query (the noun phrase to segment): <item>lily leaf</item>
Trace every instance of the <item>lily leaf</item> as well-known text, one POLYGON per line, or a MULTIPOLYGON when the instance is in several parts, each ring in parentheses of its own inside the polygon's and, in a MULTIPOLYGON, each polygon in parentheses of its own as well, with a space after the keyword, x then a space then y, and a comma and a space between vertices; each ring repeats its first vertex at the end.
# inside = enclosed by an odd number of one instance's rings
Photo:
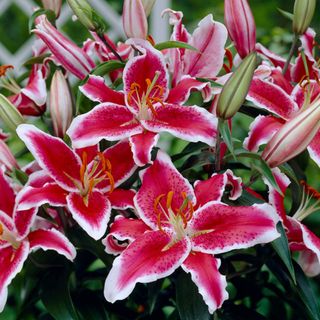
POLYGON ((281 222, 280 221, 277 225, 277 229, 281 236, 277 239, 272 242, 272 245, 274 249, 277 253, 285 265, 289 272, 295 284, 296 284, 296 280, 294 268, 292 262, 291 255, 290 251, 286 234, 281 222))
POLYGON ((162 42, 157 44, 154 46, 156 49, 161 51, 161 50, 173 48, 181 48, 188 49, 194 51, 198 51, 198 49, 184 42, 176 41, 165 41, 167 42, 162 42))
POLYGON ((177 306, 181 320, 192 320, 196 319, 201 320, 206 320, 210 319, 210 315, 208 311, 208 307, 203 300, 202 296, 200 295, 196 286, 192 281, 190 276, 182 271, 178 277, 176 285, 176 298, 177 306))

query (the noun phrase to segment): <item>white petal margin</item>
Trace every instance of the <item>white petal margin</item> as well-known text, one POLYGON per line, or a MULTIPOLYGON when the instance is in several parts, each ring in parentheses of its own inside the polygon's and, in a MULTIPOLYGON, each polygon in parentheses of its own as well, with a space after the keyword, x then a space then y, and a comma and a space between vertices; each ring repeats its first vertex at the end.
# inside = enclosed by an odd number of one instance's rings
POLYGON ((145 233, 140 237, 129 245, 127 249, 118 257, 114 260, 112 268, 105 282, 104 293, 106 300, 112 303, 118 300, 122 300, 128 297, 137 283, 149 283, 168 276, 172 274, 183 262, 187 257, 191 249, 191 245, 189 239, 185 238, 167 248, 168 245, 172 239, 170 235, 159 231, 152 231, 145 233))
POLYGON ((0 295, 0 314, 3 311, 6 304, 8 293, 7 287, 5 287, 1 290, 0 295))
POLYGON ((224 301, 228 299, 229 296, 226 290, 227 284, 226 277, 219 272, 219 268, 221 263, 220 259, 216 259, 213 255, 204 254, 199 252, 191 252, 189 256, 182 265, 184 271, 191 274, 191 278, 193 282, 197 285, 199 292, 203 298, 208 307, 211 314, 221 307, 224 301))

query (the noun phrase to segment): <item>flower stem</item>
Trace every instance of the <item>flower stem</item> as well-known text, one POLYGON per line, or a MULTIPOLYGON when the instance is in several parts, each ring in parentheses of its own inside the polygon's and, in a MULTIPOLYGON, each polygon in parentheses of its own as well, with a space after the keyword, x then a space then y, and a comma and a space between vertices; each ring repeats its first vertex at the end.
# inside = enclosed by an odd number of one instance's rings
POLYGON ((220 159, 221 149, 221 136, 220 131, 223 120, 219 118, 218 123, 218 130, 216 139, 215 154, 215 171, 218 172, 221 170, 221 163, 220 159))
POLYGON ((112 47, 105 39, 103 33, 97 32, 97 34, 99 38, 103 43, 117 58, 120 62, 124 62, 120 55, 115 51, 112 47))
POLYGON ((289 55, 282 71, 282 73, 284 76, 287 71, 290 63, 295 51, 296 51, 297 43, 299 38, 297 34, 295 34, 292 43, 291 48, 289 54, 289 55))

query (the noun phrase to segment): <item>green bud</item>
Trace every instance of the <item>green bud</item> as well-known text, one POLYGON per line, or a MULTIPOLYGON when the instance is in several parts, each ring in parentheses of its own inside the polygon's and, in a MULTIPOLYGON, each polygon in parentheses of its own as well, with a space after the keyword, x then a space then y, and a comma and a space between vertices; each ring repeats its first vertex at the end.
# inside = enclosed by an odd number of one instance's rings
POLYGON ((15 131, 18 125, 24 123, 24 119, 20 112, 17 109, 6 97, 1 94, 0 95, 0 117, 3 121, 4 123, 10 130, 15 131))
POLYGON ((221 92, 217 105, 217 116, 222 119, 228 119, 234 116, 238 111, 244 102, 248 92, 253 76, 257 63, 257 56, 256 52, 253 52, 246 56, 246 57, 225 84, 221 92))
POLYGON ((316 5, 316 0, 295 0, 293 18, 293 32, 298 35, 302 35, 306 31, 310 24, 314 14, 316 5))
POLYGON ((100 33, 103 32, 104 28, 104 24, 102 20, 99 16, 91 6, 86 0, 67 0, 68 3, 71 8, 76 16, 77 16, 79 20, 88 30, 93 31, 100 33))

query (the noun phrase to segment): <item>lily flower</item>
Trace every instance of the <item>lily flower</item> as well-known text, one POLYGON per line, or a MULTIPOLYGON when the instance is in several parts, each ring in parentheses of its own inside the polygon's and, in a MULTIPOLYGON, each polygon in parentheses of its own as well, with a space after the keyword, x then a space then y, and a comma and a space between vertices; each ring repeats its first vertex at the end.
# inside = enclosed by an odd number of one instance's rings
MULTIPOLYGON (((82 92, 92 100, 102 102, 89 112, 74 119, 67 131, 75 148, 80 148, 95 144, 104 139, 112 141, 129 138, 136 164, 142 166, 151 162, 151 150, 156 145, 159 132, 166 131, 182 139, 193 142, 201 141, 210 145, 214 145, 217 123, 216 118, 206 110, 197 106, 181 106, 187 99, 192 88, 199 88, 199 82, 190 78, 183 81, 175 88, 169 92, 168 83, 168 75, 164 58, 160 52, 155 49, 146 41, 136 39, 135 45, 142 54, 130 59, 123 71, 124 93, 115 91, 105 85, 102 78, 91 76, 87 84, 81 88, 82 92)), ((207 85, 201 83, 202 89, 207 85)))
POLYGON ((26 145, 39 165, 44 171, 45 184, 31 185, 26 186, 21 192, 18 208, 24 210, 47 203, 57 206, 67 206, 74 220, 93 238, 97 240, 103 236, 107 228, 112 206, 117 207, 111 203, 123 203, 127 199, 132 202, 132 192, 115 189, 134 172, 135 168, 129 144, 126 140, 100 153, 97 146, 74 151, 58 138, 46 134, 32 125, 20 125, 17 130, 17 134, 26 145))
POLYGON ((284 196, 288 187, 291 182, 278 168, 273 169, 273 173, 282 192, 282 195, 266 181, 265 181, 269 188, 269 203, 274 206, 281 219, 286 232, 290 248, 292 252, 299 252, 298 262, 306 274, 311 277, 316 276, 320 274, 320 238, 307 228, 301 221, 313 213, 319 210, 320 196, 319 192, 310 187, 306 186, 304 192, 300 207, 297 210, 295 214, 291 217, 287 215, 284 204, 284 196), (312 205, 311 200, 313 197, 315 201, 312 205))
POLYGON ((247 207, 232 207, 222 203, 221 199, 225 185, 226 175, 216 175, 205 181, 196 182, 194 189, 173 165, 168 155, 160 151, 153 165, 141 172, 142 185, 134 199, 135 206, 138 214, 145 227, 137 220, 136 225, 141 233, 137 233, 137 228, 130 228, 134 224, 129 219, 119 218, 115 223, 127 224, 127 233, 121 234, 125 240, 129 234, 133 240, 115 260, 105 283, 105 298, 110 302, 125 299, 133 290, 137 283, 148 283, 170 275, 180 266, 191 275, 211 313, 221 306, 224 300, 228 298, 226 278, 218 270, 221 261, 213 256, 236 249, 248 248, 255 245, 272 241, 279 236, 275 226, 278 218, 270 205, 266 204, 247 207))
POLYGON ((4 173, 4 169, 0 169, 0 187, 2 194, 0 202, 0 267, 1 271, 0 276, 0 312, 2 311, 6 303, 8 291, 7 288, 10 284, 12 280, 21 270, 25 261, 30 253, 39 248, 46 250, 54 250, 60 254, 64 255, 68 259, 72 261, 76 257, 76 252, 74 247, 64 235, 55 229, 44 230, 46 229, 39 229, 31 231, 31 227, 33 226, 36 208, 21 211, 16 209, 16 195, 4 173))
POLYGON ((242 59, 255 49, 256 39, 256 28, 254 18, 247 0, 224 0, 224 11, 225 23, 229 33, 230 37, 234 43, 238 53, 242 59))
POLYGON ((188 43, 198 50, 196 51, 185 49, 169 49, 169 61, 173 79, 173 88, 177 85, 183 76, 187 75, 192 77, 209 78, 215 78, 223 66, 223 61, 225 53, 224 47, 228 36, 227 30, 223 24, 213 20, 212 14, 210 14, 201 20, 192 35, 190 35, 182 23, 183 13, 179 11, 174 11, 170 9, 165 9, 162 15, 169 14, 169 22, 173 27, 173 31, 170 40, 188 43))
POLYGON ((95 65, 91 58, 86 54, 84 50, 76 46, 73 42, 68 39, 55 28, 51 24, 48 20, 44 14, 36 18, 36 27, 33 31, 47 46, 54 56, 55 59, 67 70, 76 76, 80 79, 84 79, 91 71, 95 66, 95 65))

